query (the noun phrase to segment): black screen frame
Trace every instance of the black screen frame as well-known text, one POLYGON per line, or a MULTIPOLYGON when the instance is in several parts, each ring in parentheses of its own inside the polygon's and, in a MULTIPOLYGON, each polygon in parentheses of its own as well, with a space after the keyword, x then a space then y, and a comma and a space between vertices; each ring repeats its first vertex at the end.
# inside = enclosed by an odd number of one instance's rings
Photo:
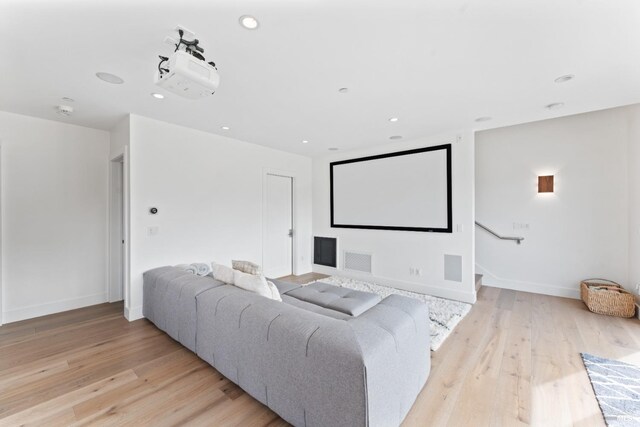
POLYGON ((330 163, 330 219, 332 228, 366 229, 377 230, 385 230, 423 232, 452 233, 452 143, 402 151, 351 159, 343 160, 330 163), (446 154, 447 195, 447 224, 446 228, 430 227, 383 226, 377 225, 355 224, 336 224, 334 218, 334 183, 333 170, 334 166, 352 163, 368 161, 400 156, 410 155, 439 150, 445 150, 446 154))

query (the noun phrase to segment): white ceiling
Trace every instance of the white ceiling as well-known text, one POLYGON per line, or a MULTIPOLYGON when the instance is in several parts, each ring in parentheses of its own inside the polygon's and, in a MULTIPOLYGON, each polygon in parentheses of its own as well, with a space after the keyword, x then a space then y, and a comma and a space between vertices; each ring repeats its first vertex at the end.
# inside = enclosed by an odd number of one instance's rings
POLYGON ((640 0, 389 0, 207 0, 141 1, 99 0, 0 1, 0 110, 67 122, 108 130, 129 112, 305 155, 325 154, 330 146, 343 150, 390 143, 389 136, 402 135, 405 140, 461 128, 490 128, 640 102, 640 0), (208 59, 217 62, 222 82, 215 95, 195 102, 167 93, 164 101, 151 98, 150 92, 163 92, 153 82, 159 54, 168 54, 172 49, 162 41, 179 24, 195 32, 208 59), (56 114, 55 108, 64 96, 74 98, 75 114, 69 119, 56 114), (251 32, 238 25, 239 15, 252 14, 260 21, 260 29, 251 32), (124 77, 125 85, 109 85, 94 77, 101 70, 124 77), (555 77, 575 73, 576 79, 563 84, 554 83, 555 77), (550 111, 543 107, 551 102, 565 102, 563 109, 550 111), (494 120, 476 124, 475 117, 491 116, 494 120), (348 94, 337 93, 340 87, 349 87, 348 94), (396 124, 388 121, 392 115, 401 118, 396 124))

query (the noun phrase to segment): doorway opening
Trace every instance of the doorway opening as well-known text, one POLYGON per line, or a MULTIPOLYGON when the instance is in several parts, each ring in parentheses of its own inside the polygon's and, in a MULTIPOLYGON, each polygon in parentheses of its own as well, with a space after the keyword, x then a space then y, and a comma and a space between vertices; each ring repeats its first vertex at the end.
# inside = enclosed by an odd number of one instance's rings
POLYGON ((109 263, 109 293, 108 298, 109 302, 123 301, 125 293, 124 287, 125 281, 125 244, 124 211, 125 207, 124 200, 124 156, 120 156, 110 161, 110 212, 109 216, 110 220, 110 242, 109 246, 110 250, 109 263))

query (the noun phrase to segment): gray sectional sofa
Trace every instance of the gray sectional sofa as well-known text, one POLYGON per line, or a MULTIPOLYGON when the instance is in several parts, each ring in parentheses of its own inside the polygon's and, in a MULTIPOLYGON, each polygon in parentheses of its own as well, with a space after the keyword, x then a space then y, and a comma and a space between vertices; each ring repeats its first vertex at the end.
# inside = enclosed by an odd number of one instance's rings
POLYGON ((381 300, 377 296, 319 283, 304 287, 274 280, 284 301, 275 301, 215 280, 211 277, 200 277, 173 267, 161 267, 144 273, 144 316, 159 328, 191 350, 248 393, 295 426, 397 426, 402 422, 426 381, 430 370, 429 325, 427 306, 420 301, 396 295, 381 300))

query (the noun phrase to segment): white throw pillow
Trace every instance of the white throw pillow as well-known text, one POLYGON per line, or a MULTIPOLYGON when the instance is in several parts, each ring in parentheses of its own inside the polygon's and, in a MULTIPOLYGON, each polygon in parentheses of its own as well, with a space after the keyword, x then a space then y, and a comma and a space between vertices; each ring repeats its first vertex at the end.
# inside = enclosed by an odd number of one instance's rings
POLYGON ((234 285, 257 294, 273 300, 282 301, 279 293, 275 285, 270 286, 264 276, 257 276, 235 270, 234 271, 234 285))
POLYGON ((272 293, 272 299, 279 301, 282 301, 282 299, 278 289, 274 283, 270 281, 267 281, 267 283, 272 293))
POLYGON ((234 284, 234 271, 232 268, 219 264, 212 262, 212 272, 214 279, 226 283, 230 284, 234 284))

